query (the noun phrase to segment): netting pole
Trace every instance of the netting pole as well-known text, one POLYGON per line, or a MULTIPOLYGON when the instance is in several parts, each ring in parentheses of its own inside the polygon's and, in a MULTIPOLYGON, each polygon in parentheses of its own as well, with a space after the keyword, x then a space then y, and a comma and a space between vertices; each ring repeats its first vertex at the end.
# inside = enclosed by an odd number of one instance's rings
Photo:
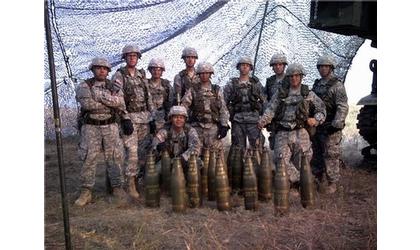
POLYGON ((47 45, 49 68, 50 74, 52 95, 53 103, 54 119, 56 138, 59 171, 62 205, 63 216, 65 239, 66 249, 69 250, 71 249, 71 243, 70 230, 68 210, 66 193, 65 182, 65 177, 63 157, 63 153, 61 131, 61 125, 57 91, 56 80, 56 74, 55 67, 51 34, 51 30, 48 5, 48 0, 44 0, 44 21, 46 37, 47 45))
POLYGON ((264 14, 263 15, 262 22, 259 34, 257 45, 256 51, 254 59, 254 69, 252 75, 255 76, 255 71, 257 62, 257 58, 260 44, 261 40, 262 32, 264 28, 265 20, 265 19, 267 12, 269 1, 270 0, 267 0, 265 6, 264 14))

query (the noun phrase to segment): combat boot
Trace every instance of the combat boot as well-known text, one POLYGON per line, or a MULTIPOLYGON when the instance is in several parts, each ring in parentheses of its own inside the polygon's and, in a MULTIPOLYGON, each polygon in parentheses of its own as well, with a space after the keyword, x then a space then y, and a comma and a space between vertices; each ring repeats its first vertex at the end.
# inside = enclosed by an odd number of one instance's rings
POLYGON ((81 193, 79 197, 75 202, 75 205, 82 207, 89 203, 92 199, 92 194, 90 189, 86 188, 82 188, 81 193))
POLYGON ((128 194, 134 199, 139 199, 140 197, 139 193, 137 192, 136 185, 136 180, 135 176, 131 176, 129 177, 128 186, 128 194))
POLYGON ((327 194, 332 194, 336 192, 337 190, 337 188, 336 183, 328 183, 330 184, 326 187, 325 192, 327 194))

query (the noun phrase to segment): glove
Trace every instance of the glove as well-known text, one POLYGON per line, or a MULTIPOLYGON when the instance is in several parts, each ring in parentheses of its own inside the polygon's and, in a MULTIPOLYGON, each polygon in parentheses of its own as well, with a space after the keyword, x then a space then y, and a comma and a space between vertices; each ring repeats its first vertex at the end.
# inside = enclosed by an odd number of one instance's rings
POLYGON ((151 134, 155 134, 156 130, 156 125, 154 120, 153 120, 149 122, 149 126, 150 132, 151 134))
POLYGON ((223 126, 220 124, 219 123, 218 134, 218 139, 222 139, 222 138, 226 137, 227 133, 230 128, 229 126, 223 126))
POLYGON ((127 136, 132 134, 134 130, 133 124, 130 119, 123 119, 121 122, 122 128, 124 135, 128 135, 127 136))

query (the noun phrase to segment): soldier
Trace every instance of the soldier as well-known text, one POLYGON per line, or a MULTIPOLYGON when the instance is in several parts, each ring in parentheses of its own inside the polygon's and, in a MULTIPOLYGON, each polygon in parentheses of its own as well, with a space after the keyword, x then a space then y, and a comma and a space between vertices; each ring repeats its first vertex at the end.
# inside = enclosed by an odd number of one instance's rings
POLYGON ((191 47, 185 47, 182 52, 181 58, 185 61, 186 68, 178 73, 174 78, 174 88, 176 96, 177 105, 180 105, 180 102, 183 97, 188 89, 195 84, 199 82, 199 78, 195 71, 194 66, 198 57, 197 51, 191 47))
MULTIPOLYGON (((283 82, 285 76, 284 72, 285 68, 288 63, 285 55, 279 53, 275 53, 272 57, 270 61, 270 65, 275 74, 266 79, 265 92, 265 93, 267 97, 267 102, 269 102, 277 90, 283 82)), ((269 141, 269 145, 271 150, 274 150, 275 134, 272 130, 270 125, 268 125, 266 130, 270 132, 270 134, 268 139, 269 141)), ((273 124, 276 121, 272 121, 273 124)))
POLYGON ((308 132, 305 128, 307 126, 317 126, 325 120, 326 113, 324 104, 320 98, 310 91, 307 85, 302 84, 302 79, 305 74, 302 64, 291 64, 286 71, 286 75, 290 84, 283 84, 278 90, 272 98, 262 117, 259 119, 258 128, 261 129, 272 121, 273 117, 276 122, 274 125, 275 139, 274 159, 277 163, 284 159, 291 183, 295 188, 300 179, 299 166, 294 164, 291 160, 293 156, 301 151, 309 161, 312 157, 312 153, 311 144, 308 132))
POLYGON ((253 70, 253 66, 252 59, 248 57, 241 57, 236 66, 240 73, 239 78, 233 78, 225 85, 224 90, 225 101, 230 114, 230 120, 232 123, 232 132, 231 136, 233 145, 239 145, 243 150, 246 146, 246 140, 247 136, 252 148, 256 148, 261 150, 264 143, 262 140, 264 138, 261 132, 257 127, 259 117, 262 113, 266 98, 263 92, 263 87, 258 78, 249 76, 250 71, 253 70))
POLYGON ((125 193, 121 187, 123 178, 122 177, 123 153, 122 142, 119 135, 119 127, 117 123, 117 113, 126 112, 122 91, 114 89, 111 82, 106 78, 111 70, 111 66, 105 58, 94 58, 88 68, 93 72, 94 77, 84 81, 76 88, 76 100, 81 104, 81 141, 79 145, 79 153, 83 163, 81 173, 81 179, 82 185, 80 197, 74 203, 79 206, 84 206, 92 200, 92 189, 95 183, 95 176, 97 161, 97 156, 100 154, 103 146, 105 160, 113 194, 121 200, 125 198, 125 193))
POLYGON ((167 120, 167 116, 174 101, 173 98, 173 88, 171 85, 169 80, 161 78, 163 71, 165 71, 165 66, 163 60, 154 58, 149 62, 148 69, 151 74, 151 78, 148 82, 148 88, 152 97, 153 103, 156 110, 155 116, 156 126, 156 131, 159 131, 163 126, 167 120))
POLYGON ((317 62, 317 66, 321 79, 315 80, 312 90, 324 101, 327 113, 325 122, 317 128, 313 141, 313 147, 315 155, 313 161, 313 172, 321 184, 323 175, 326 174, 328 185, 325 191, 330 194, 335 192, 337 188, 336 184, 340 178, 339 171, 340 143, 342 136, 341 130, 345 127, 345 120, 348 113, 348 107, 346 91, 342 82, 335 76, 333 72, 336 66, 334 59, 328 56, 321 56, 317 62))
MULTIPOLYGON (((168 114, 170 123, 165 124, 165 126, 157 132, 153 139, 152 144, 152 149, 155 150, 158 148, 167 150, 171 158, 177 157, 181 157, 184 163, 188 162, 189 157, 192 153, 199 154, 201 150, 201 143, 198 135, 196 131, 193 127, 186 123, 186 119, 188 118, 187 111, 184 106, 173 106, 168 114)), ((185 171, 186 164, 183 164, 184 170, 185 171)))
POLYGON ((222 91, 218 85, 211 83, 210 78, 213 73, 214 75, 214 70, 211 64, 207 62, 203 62, 198 65, 197 70, 200 80, 198 84, 192 86, 186 93, 182 99, 182 105, 185 107, 190 109, 191 115, 189 121, 197 132, 204 147, 216 150, 223 155, 223 145, 221 139, 225 137, 229 129, 228 120, 229 115, 224 100, 222 91))
POLYGON ((122 137, 128 158, 125 175, 128 179, 128 192, 131 197, 135 199, 139 199, 139 194, 136 189, 136 177, 139 173, 139 168, 144 171, 145 157, 146 153, 150 144, 150 139, 149 134, 154 132, 155 128, 154 119, 154 108, 152 98, 149 91, 146 77, 143 69, 138 70, 136 66, 141 54, 140 49, 135 45, 128 44, 122 49, 122 57, 126 62, 126 66, 121 68, 113 75, 112 80, 115 86, 121 88, 124 94, 124 98, 128 113, 123 116, 122 129, 125 131, 133 126, 133 134, 124 133, 122 137))

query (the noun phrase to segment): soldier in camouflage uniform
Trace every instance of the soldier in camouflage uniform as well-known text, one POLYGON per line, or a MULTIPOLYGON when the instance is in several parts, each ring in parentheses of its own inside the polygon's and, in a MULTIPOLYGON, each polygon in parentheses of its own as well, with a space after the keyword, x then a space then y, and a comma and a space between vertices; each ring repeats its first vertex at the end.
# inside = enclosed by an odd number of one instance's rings
POLYGON ((165 66, 163 60, 154 58, 149 62, 148 69, 152 77, 148 81, 148 88, 152 97, 153 103, 156 110, 155 116, 156 126, 156 131, 160 130, 164 125, 167 119, 167 116, 174 101, 173 87, 171 85, 169 80, 161 78, 163 71, 165 71, 165 66))
POLYGON ((187 163, 190 156, 193 152, 198 156, 201 151, 201 142, 196 130, 190 125, 185 123, 187 118, 188 118, 187 111, 184 106, 174 106, 170 109, 169 116, 170 123, 165 125, 164 127, 157 132, 153 139, 152 144, 152 149, 156 151, 157 148, 167 150, 171 158, 177 157, 181 157, 183 163, 184 173, 186 172, 187 163))
POLYGON ((124 133, 122 137, 127 155, 128 160, 125 173, 128 179, 128 192, 131 197, 135 199, 140 198, 136 188, 136 177, 139 173, 139 169, 144 170, 146 152, 150 146, 150 139, 149 134, 154 132, 155 125, 154 120, 155 110, 148 86, 146 77, 143 69, 138 70, 136 67, 138 60, 141 56, 140 49, 135 45, 126 45, 122 51, 122 57, 126 62, 126 66, 121 68, 113 75, 112 79, 114 86, 121 88, 124 94, 124 100, 128 113, 122 116, 122 128, 124 133))
POLYGON ((195 84, 199 82, 199 78, 195 71, 194 66, 198 57, 197 51, 191 47, 185 47, 182 52, 181 58, 185 61, 186 68, 178 73, 174 78, 174 88, 176 101, 178 102, 177 105, 180 105, 180 101, 183 97, 188 89, 195 84))
POLYGON ((276 133, 275 138, 274 160, 278 163, 284 159, 292 186, 296 186, 300 179, 299 165, 295 165, 292 161, 293 156, 302 152, 309 162, 312 157, 312 150, 309 135, 305 127, 309 126, 313 127, 323 123, 326 115, 325 106, 321 99, 313 92, 309 90, 307 85, 302 84, 302 79, 305 74, 302 64, 291 64, 286 71, 286 75, 290 84, 283 84, 272 98, 267 108, 258 123, 258 128, 261 129, 266 125, 270 123, 275 116, 277 116, 275 120, 274 129, 276 133))
POLYGON ((112 83, 107 78, 108 74, 111 70, 111 66, 105 58, 94 58, 88 68, 93 71, 94 77, 83 82, 76 88, 76 100, 81 104, 81 141, 79 145, 79 153, 83 163, 81 174, 82 187, 80 196, 74 203, 79 206, 84 206, 92 200, 92 189, 95 183, 95 178, 97 159, 103 148, 109 179, 114 195, 121 199, 125 199, 125 193, 121 187, 123 179, 122 175, 123 155, 123 148, 119 133, 119 128, 116 117, 120 113, 126 112, 125 105, 122 92, 113 88, 112 83))
POLYGON ((211 64, 207 62, 203 62, 198 65, 197 70, 200 80, 198 84, 192 86, 186 93, 182 99, 182 105, 188 109, 189 107, 191 115, 189 121, 197 132, 202 143, 203 147, 211 149, 217 150, 219 154, 223 155, 223 145, 221 139, 225 137, 229 129, 228 120, 229 115, 224 100, 222 91, 218 85, 211 83, 210 78, 213 73, 214 75, 214 70, 211 64))
POLYGON ((336 190, 336 184, 340 178, 339 169, 340 145, 342 134, 341 130, 345 127, 345 120, 348 113, 348 101, 345 88, 342 82, 334 75, 333 71, 336 66, 334 59, 328 56, 321 56, 317 62, 317 66, 321 79, 315 80, 312 90, 325 102, 327 113, 325 123, 317 128, 313 141, 313 147, 315 155, 313 161, 313 172, 321 183, 323 180, 323 175, 325 172, 328 182, 327 193, 334 193, 336 190))
POLYGON ((264 138, 261 132, 257 127, 259 117, 263 112, 263 108, 267 99, 264 94, 263 87, 258 78, 249 76, 250 71, 253 69, 252 59, 248 57, 241 57, 238 62, 236 68, 240 71, 240 76, 232 79, 224 86, 224 93, 225 101, 230 114, 230 120, 232 124, 232 133, 231 131, 232 144, 239 146, 244 150, 246 147, 246 139, 248 138, 251 147, 261 150, 264 143, 264 138))
MULTIPOLYGON (((283 82, 285 77, 285 73, 284 73, 287 63, 288 65, 287 59, 285 55, 279 53, 275 53, 272 57, 270 61, 270 65, 275 74, 266 79, 266 84, 264 90, 267 98, 267 102, 269 102, 274 95, 277 90, 283 82)), ((269 125, 268 124, 267 129, 270 133, 268 140, 269 140, 269 145, 271 150, 274 150, 275 137, 275 133, 272 130, 271 126, 269 125)), ((273 124, 276 121, 272 121, 273 124)))

